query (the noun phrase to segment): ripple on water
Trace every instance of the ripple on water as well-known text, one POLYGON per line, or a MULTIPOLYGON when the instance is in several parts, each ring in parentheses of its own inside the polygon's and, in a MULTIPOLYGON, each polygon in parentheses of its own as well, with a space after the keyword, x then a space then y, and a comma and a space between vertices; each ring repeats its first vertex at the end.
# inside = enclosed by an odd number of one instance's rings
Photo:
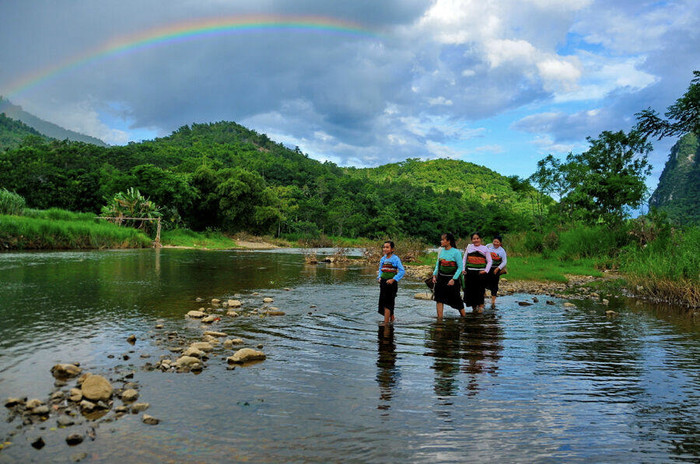
MULTIPOLYGON (((202 253, 162 250, 155 261, 153 252, 28 256, 33 266, 0 290, 4 324, 0 329, 0 391, 6 397, 21 391, 45 398, 51 389, 50 365, 59 361, 81 361, 89 369, 109 371, 131 349, 142 399, 152 404, 149 412, 163 420, 157 427, 145 427, 135 415, 99 427, 97 440, 80 445, 97 462, 203 462, 226 461, 281 462, 459 462, 463 461, 574 462, 692 462, 700 456, 696 439, 700 424, 700 337, 697 332, 624 307, 613 321, 605 317, 603 306, 568 309, 555 305, 518 306, 519 295, 499 297, 498 308, 461 319, 449 308, 444 321, 436 322, 434 302, 412 299, 414 291, 424 291, 419 283, 402 282, 397 300, 397 325, 381 328, 376 310, 378 291, 370 268, 332 269, 327 266, 307 267, 299 253, 202 253), (186 311, 198 307, 193 298, 227 298, 240 293, 248 308, 262 305, 262 296, 272 296, 286 316, 225 318, 213 328, 244 339, 247 346, 264 345, 267 361, 227 371, 224 353, 217 353, 200 376, 142 371, 138 353, 168 354, 150 338, 155 321, 162 318, 169 331, 198 337, 201 323, 183 319, 186 311), (133 348, 124 341, 133 332, 139 340, 133 348)), ((30 460, 36 451, 18 446, 2 453, 18 462, 30 460)), ((56 458, 67 460, 74 450, 56 446, 56 458)), ((0 423, 1 439, 17 424, 0 423)), ((19 265, 24 258, 18 256, 0 265, 19 265)))

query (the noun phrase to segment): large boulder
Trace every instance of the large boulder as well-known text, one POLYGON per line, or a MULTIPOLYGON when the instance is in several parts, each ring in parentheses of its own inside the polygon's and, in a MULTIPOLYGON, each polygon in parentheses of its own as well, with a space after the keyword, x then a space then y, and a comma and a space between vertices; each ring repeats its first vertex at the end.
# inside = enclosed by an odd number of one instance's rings
POLYGON ((81 386, 81 390, 83 397, 93 401, 106 401, 110 399, 113 392, 113 388, 109 381, 100 375, 89 375, 83 382, 81 386))

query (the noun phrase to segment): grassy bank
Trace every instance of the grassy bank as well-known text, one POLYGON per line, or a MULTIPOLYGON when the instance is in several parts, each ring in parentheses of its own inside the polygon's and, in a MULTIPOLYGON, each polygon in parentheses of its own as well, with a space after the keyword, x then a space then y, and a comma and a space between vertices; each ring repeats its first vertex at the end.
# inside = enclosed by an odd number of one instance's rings
POLYGON ((195 232, 188 229, 173 229, 175 230, 163 231, 161 234, 161 244, 164 246, 172 246, 207 249, 217 250, 239 248, 235 239, 220 232, 195 232))
POLYGON ((656 239, 642 247, 628 247, 620 254, 620 269, 628 283, 630 291, 643 297, 694 307, 700 307, 700 227, 693 227, 683 231, 677 230, 671 232, 665 237, 656 239))
POLYGON ((60 210, 41 212, 34 210, 30 210, 30 214, 25 216, 5 215, 0 215, 0 246, 6 250, 67 249, 137 248, 152 246, 152 240, 142 232, 135 229, 120 227, 102 220, 96 220, 92 214, 72 213, 60 210))

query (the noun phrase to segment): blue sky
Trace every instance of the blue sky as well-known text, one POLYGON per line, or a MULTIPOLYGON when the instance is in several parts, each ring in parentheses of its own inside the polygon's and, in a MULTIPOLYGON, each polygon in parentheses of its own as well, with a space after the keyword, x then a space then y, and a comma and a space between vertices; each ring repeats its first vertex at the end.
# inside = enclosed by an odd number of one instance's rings
MULTIPOLYGON (((527 177, 534 172, 538 160, 549 154, 561 157, 587 149, 586 137, 596 137, 602 130, 629 130, 636 123, 634 114, 649 106, 663 113, 687 88, 694 69, 700 68, 700 3, 696 0, 661 1, 621 0, 406 0, 335 2, 312 0, 207 0, 31 1, 0 1, 0 93, 41 118, 117 145, 167 135, 184 124, 232 120, 320 159, 351 166, 374 166, 410 158, 455 158, 484 165, 502 174, 527 177), (272 27, 201 36, 108 54, 100 52, 158 30, 225 19, 233 23, 248 18, 281 22, 296 18, 324 25, 325 29, 272 27)), ((650 160, 655 169, 647 184, 654 189, 673 140, 656 141, 650 160)))

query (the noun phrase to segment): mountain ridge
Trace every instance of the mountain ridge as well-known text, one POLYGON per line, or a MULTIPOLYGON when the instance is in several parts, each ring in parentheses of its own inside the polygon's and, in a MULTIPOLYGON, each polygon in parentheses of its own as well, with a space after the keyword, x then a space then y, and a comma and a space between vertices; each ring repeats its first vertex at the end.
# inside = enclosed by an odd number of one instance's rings
POLYGON ((0 96, 0 114, 4 113, 9 118, 19 121, 32 128, 41 134, 54 139, 61 140, 65 140, 78 141, 104 147, 109 146, 105 142, 97 138, 79 133, 62 127, 58 125, 44 120, 24 110, 21 106, 13 104, 7 99, 0 96))
POLYGON ((696 134, 688 133, 679 139, 673 147, 660 177, 658 186, 652 194, 649 201, 649 205, 667 213, 670 219, 683 225, 700 223, 700 142, 696 134))

